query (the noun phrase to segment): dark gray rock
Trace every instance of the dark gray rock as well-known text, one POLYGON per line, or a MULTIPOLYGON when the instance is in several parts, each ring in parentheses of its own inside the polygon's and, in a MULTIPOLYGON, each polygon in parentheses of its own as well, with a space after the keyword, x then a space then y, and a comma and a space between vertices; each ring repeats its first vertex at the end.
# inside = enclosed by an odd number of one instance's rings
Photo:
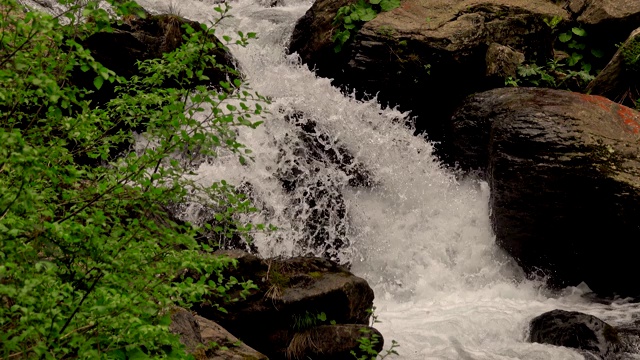
POLYGON ((543 314, 531 320, 530 325, 530 342, 542 343, 579 349, 589 359, 619 359, 619 352, 622 346, 616 330, 611 326, 594 316, 578 312, 559 310, 554 310, 543 314))
POLYGON ((350 351, 355 351, 359 356, 368 354, 361 354, 358 339, 363 338, 368 339, 373 345, 373 349, 380 353, 384 345, 382 336, 379 331, 368 326, 353 324, 341 324, 339 325, 325 325, 317 326, 305 331, 295 334, 287 350, 287 359, 294 359, 335 360, 353 360, 354 356, 350 351))
POLYGON ((491 190, 491 218, 497 243, 516 259, 528 274, 548 276, 551 285, 561 287, 585 282, 598 294, 640 295, 640 284, 628 276, 637 272, 636 243, 640 233, 640 113, 601 97, 547 89, 519 88, 505 88, 472 95, 454 115, 452 124, 455 141, 454 155, 463 169, 478 169, 485 171, 491 190))

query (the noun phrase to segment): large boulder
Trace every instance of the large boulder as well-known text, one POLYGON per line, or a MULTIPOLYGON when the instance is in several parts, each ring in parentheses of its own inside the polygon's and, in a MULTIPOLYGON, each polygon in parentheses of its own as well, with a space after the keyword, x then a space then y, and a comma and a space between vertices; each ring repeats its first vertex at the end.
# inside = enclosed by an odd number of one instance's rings
POLYGON ((238 279, 251 280, 259 287, 243 299, 224 305, 226 312, 221 312, 215 307, 204 304, 199 305, 193 308, 199 315, 215 321, 247 344, 273 359, 281 359, 293 352, 300 358, 313 355, 314 348, 327 349, 333 347, 334 337, 341 339, 339 351, 335 349, 336 354, 357 350, 357 339, 363 336, 361 332, 343 331, 341 327, 326 329, 317 326, 333 326, 353 324, 360 329, 365 329, 371 333, 379 334, 367 325, 373 303, 373 292, 365 280, 355 276, 335 263, 321 258, 301 257, 286 259, 264 259, 236 250, 218 252, 219 254, 232 257, 238 261, 237 267, 228 270, 225 276, 232 276, 238 279), (312 347, 306 347, 299 341, 304 338, 324 342, 312 347), (351 340, 347 341, 344 336, 351 334, 351 340))
POLYGON ((619 359, 619 355, 622 345, 616 330, 611 326, 595 316, 573 311, 553 310, 540 315, 531 320, 529 342, 541 343, 569 347, 581 350, 586 359, 619 359))
POLYGON ((509 252, 528 273, 548 276, 552 285, 559 286, 575 285, 583 281, 593 290, 601 294, 640 295, 640 283, 631 276, 637 272, 637 242, 640 237, 640 113, 601 97, 547 89, 523 88, 501 88, 471 96, 457 111, 452 122, 455 144, 454 155, 463 169, 478 169, 485 173, 491 189, 491 217, 497 243, 509 252))
MULTIPOLYGON (((92 56, 104 66, 112 70, 118 75, 127 78, 140 74, 137 63, 145 60, 162 58, 164 54, 174 51, 185 42, 183 38, 187 33, 183 26, 187 25, 197 30, 201 29, 200 23, 169 14, 141 17, 132 15, 125 17, 122 21, 112 24, 113 31, 96 33, 82 41, 83 46, 89 50, 92 56)), ((208 84, 216 85, 222 80, 226 80, 230 73, 235 73, 235 60, 214 35, 210 35, 210 41, 218 45, 210 53, 222 67, 208 67, 203 74, 209 77, 208 84)), ((94 92, 89 98, 97 105, 103 104, 114 96, 113 90, 115 85, 105 82, 102 88, 94 92)), ((94 76, 88 76, 80 71, 76 71, 72 79, 73 84, 94 90, 93 81, 94 76)), ((165 87, 174 87, 179 85, 174 83, 166 83, 165 87)))
POLYGON ((205 360, 268 360, 266 356, 256 351, 245 344, 241 343, 238 339, 216 323, 200 316, 195 316, 190 312, 181 308, 175 308, 171 314, 171 323, 169 327, 170 332, 179 336, 181 343, 185 345, 186 350, 189 354, 193 354, 197 359, 205 360))
POLYGON ((419 131, 426 131, 432 140, 446 140, 445 125, 451 113, 463 98, 472 93, 494 87, 495 81, 488 73, 485 61, 488 47, 493 43, 508 47, 523 54, 528 61, 542 61, 552 57, 553 34, 544 20, 554 17, 568 19, 568 13, 558 5, 544 0, 454 0, 450 1, 430 0, 405 0, 399 8, 378 14, 376 18, 364 24, 340 52, 335 52, 332 36, 339 28, 332 23, 339 8, 354 1, 348 0, 317 0, 297 24, 288 51, 298 53, 303 62, 316 69, 320 76, 333 78, 336 84, 355 89, 361 94, 377 95, 382 102, 393 106, 398 105, 401 110, 412 110, 419 131))

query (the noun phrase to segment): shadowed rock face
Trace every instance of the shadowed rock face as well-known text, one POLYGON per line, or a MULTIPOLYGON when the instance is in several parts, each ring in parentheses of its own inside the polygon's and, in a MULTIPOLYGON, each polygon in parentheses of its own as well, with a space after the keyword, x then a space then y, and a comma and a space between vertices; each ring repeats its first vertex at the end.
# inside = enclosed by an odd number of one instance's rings
MULTIPOLYGON (((101 32, 94 34, 83 41, 83 46, 90 50, 92 56, 104 66, 114 71, 117 75, 129 78, 140 73, 136 64, 139 61, 162 58, 163 54, 174 51, 184 43, 183 36, 187 32, 182 26, 186 23, 196 30, 200 29, 200 24, 174 15, 162 15, 154 16, 148 15, 146 19, 133 16, 128 17, 120 24, 113 24, 114 32, 101 32)), ((91 98, 97 106, 103 104, 116 95, 113 93, 115 85, 105 82, 102 88, 92 94, 91 98)), ((235 69, 235 61, 229 53, 220 47, 216 47, 211 53, 219 64, 235 69)), ((210 78, 208 84, 217 85, 219 81, 226 80, 229 73, 221 68, 210 68, 205 70, 205 74, 210 78)), ((93 89, 93 75, 79 72, 73 74, 72 82, 78 86, 93 89)), ((210 41, 219 43, 218 39, 212 35, 210 41)), ((178 84, 166 83, 166 87, 174 87, 178 84)))
POLYGON ((411 0, 403 1, 400 8, 379 14, 375 19, 365 24, 357 34, 352 36, 352 42, 336 55, 331 37, 337 28, 332 23, 338 8, 351 2, 347 0, 318 0, 298 23, 293 34, 289 50, 299 54, 303 62, 316 69, 318 75, 333 78, 337 85, 358 90, 360 94, 376 94, 383 103, 399 106, 401 110, 409 110, 417 117, 416 124, 419 131, 426 131, 431 140, 448 140, 445 125, 455 107, 469 94, 495 86, 495 80, 488 78, 485 60, 488 46, 492 43, 510 47, 524 55, 528 61, 540 60, 552 57, 552 38, 550 29, 543 19, 555 16, 567 18, 567 13, 557 5, 543 0, 521 1, 473 1, 411 0))
POLYGON ((629 277, 636 272, 637 242, 640 237, 640 113, 600 97, 546 89, 517 88, 494 90, 474 95, 463 104, 453 117, 454 155, 463 169, 479 169, 484 171, 491 188, 491 216, 497 243, 511 254, 528 273, 549 276, 551 285, 561 286, 575 285, 584 280, 592 290, 601 294, 640 295, 640 283, 629 277))
POLYGON ((170 332, 179 336, 181 343, 185 345, 186 351, 197 359, 204 360, 269 360, 266 356, 244 344, 231 334, 219 325, 212 321, 199 316, 195 316, 190 312, 181 308, 172 309, 171 319, 171 323, 169 327, 170 332), (218 346, 212 346, 211 342, 215 342, 218 346))

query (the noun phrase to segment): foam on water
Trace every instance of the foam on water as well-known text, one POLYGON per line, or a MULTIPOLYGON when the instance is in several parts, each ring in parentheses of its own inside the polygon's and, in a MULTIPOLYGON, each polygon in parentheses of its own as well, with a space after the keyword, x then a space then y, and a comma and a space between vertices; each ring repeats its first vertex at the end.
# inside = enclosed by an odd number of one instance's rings
MULTIPOLYGON (((352 263, 352 270, 369 281, 376 294, 377 315, 382 322, 376 325, 387 341, 394 339, 400 343, 400 359, 529 359, 582 359, 581 355, 569 349, 525 342, 529 320, 543 312, 558 308, 590 313, 614 325, 629 322, 639 311, 636 305, 620 302, 608 305, 590 303, 580 296, 586 290, 572 287, 561 294, 552 294, 537 282, 525 280, 519 268, 495 244, 489 221, 488 184, 470 179, 459 181, 432 153, 432 146, 424 139, 413 136, 402 124, 406 115, 392 109, 382 109, 376 101, 361 102, 342 94, 325 79, 317 77, 298 61, 297 55, 285 55, 286 44, 297 19, 311 6, 311 0, 284 0, 279 7, 266 8, 257 0, 231 1, 233 17, 224 21, 217 32, 232 35, 238 30, 258 33, 259 38, 245 48, 231 47, 253 89, 272 99, 271 113, 257 130, 241 131, 240 140, 254 151, 256 161, 241 167, 235 158, 223 156, 213 163, 205 163, 198 170, 198 180, 204 184, 223 179, 235 184, 251 183, 253 197, 263 210, 250 220, 272 223, 280 228, 278 232, 256 235, 256 241, 264 256, 291 255, 309 252, 299 247, 308 234, 301 230, 299 219, 305 212, 296 208, 310 205, 294 199, 306 190, 285 192, 275 172, 288 162, 296 162, 310 184, 326 184, 326 192, 339 192, 344 200, 345 224, 336 224, 340 219, 327 222, 329 239, 348 238, 347 245, 337 255, 340 260, 352 263), (374 187, 349 187, 347 175, 333 167, 319 167, 318 163, 300 164, 296 125, 283 119, 293 113, 314 121, 326 147, 341 146, 369 171, 374 187), (343 229, 345 234, 331 234, 337 228, 343 229)), ((137 0, 141 5, 152 12, 166 12, 171 4, 186 18, 203 22, 213 20, 213 0, 137 0)), ((327 216, 335 216, 337 209, 328 209, 327 216)), ((327 207, 335 206, 335 202, 327 201, 327 207)))

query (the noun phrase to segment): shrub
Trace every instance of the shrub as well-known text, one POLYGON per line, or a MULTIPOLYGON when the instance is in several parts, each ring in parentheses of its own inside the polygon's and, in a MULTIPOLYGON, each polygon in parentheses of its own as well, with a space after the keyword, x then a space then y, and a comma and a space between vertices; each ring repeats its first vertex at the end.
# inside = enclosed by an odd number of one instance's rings
MULTIPOLYGON (((204 294, 215 297, 222 312, 231 287, 241 287, 244 294, 255 285, 220 276, 223 268, 234 265, 231 259, 211 255, 211 247, 194 241, 194 227, 179 223, 167 216, 166 207, 182 202, 189 194, 208 194, 217 204, 227 196, 220 186, 206 189, 187 179, 188 169, 180 158, 201 154, 213 156, 221 150, 236 153, 244 163, 251 152, 236 140, 235 126, 257 127, 265 98, 249 92, 247 85, 236 79, 211 86, 195 85, 207 80, 202 70, 219 65, 209 51, 221 44, 211 40, 215 27, 187 28, 182 47, 164 57, 138 64, 142 74, 126 80, 96 61, 81 44, 81 40, 98 31, 111 31, 109 15, 94 2, 59 0, 70 9, 58 17, 24 10, 15 0, 0 0, 0 205, 0 357, 4 359, 35 358, 57 359, 74 358, 106 358, 187 357, 175 336, 168 333, 169 309, 175 304, 185 306, 202 300, 204 294), (107 81, 116 85, 116 98, 97 108, 85 98, 93 91, 70 85, 70 74, 79 70, 92 77, 97 90, 107 81), (129 142, 131 128, 145 128, 148 145, 115 160, 109 152, 119 144, 129 142), (102 166, 80 164, 76 160, 79 156, 94 159, 102 166), (159 88, 166 83, 180 85, 172 88, 159 88), (191 278, 184 274, 200 274, 191 278)), ((110 0, 118 16, 128 16, 138 8, 135 3, 110 0)), ((243 44, 255 34, 242 34, 236 43, 243 44)), ((226 207, 231 213, 242 204, 227 202, 226 207)), ((222 19, 228 8, 216 7, 222 19)))

